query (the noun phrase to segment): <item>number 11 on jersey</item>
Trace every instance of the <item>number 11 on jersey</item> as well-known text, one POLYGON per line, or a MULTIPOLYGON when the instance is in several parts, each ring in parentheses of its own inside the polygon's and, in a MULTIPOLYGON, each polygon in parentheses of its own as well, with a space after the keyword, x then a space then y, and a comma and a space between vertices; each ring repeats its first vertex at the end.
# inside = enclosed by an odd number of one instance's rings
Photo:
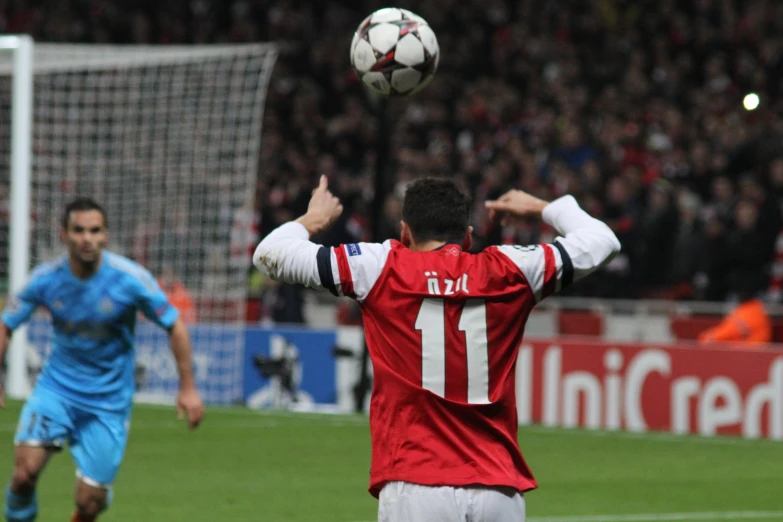
MULTIPOLYGON (((485 300, 471 299, 466 301, 462 310, 458 326, 459 331, 464 333, 466 346, 467 362, 467 403, 472 404, 489 404, 489 371, 486 308, 485 300)), ((424 298, 415 323, 415 329, 421 332, 422 340, 422 387, 427 390, 441 397, 445 397, 446 369, 446 330, 445 301, 441 298, 424 298)))

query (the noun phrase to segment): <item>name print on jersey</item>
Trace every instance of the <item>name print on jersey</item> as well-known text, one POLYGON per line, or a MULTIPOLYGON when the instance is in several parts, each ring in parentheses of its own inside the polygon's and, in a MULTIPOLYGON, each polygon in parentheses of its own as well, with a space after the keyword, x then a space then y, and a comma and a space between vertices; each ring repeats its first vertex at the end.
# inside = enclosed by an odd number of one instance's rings
POLYGON ((455 280, 447 279, 439 280, 437 272, 432 271, 428 271, 423 274, 427 277, 428 294, 433 295, 454 295, 459 292, 467 294, 469 293, 468 286, 468 275, 463 273, 462 277, 455 280))

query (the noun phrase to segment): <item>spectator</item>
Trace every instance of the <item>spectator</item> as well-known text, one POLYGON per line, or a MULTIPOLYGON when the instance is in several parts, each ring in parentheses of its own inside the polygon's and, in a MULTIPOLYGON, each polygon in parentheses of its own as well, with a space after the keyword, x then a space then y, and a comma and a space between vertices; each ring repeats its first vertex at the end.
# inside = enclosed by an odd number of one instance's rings
POLYGON ((727 236, 729 263, 731 273, 730 277, 741 278, 748 274, 765 274, 771 262, 771 257, 767 255, 769 247, 768 240, 765 236, 763 227, 759 221, 759 210, 752 200, 742 199, 737 204, 735 211, 735 229, 727 236))
POLYGON ((187 324, 195 324, 198 319, 196 308, 190 293, 185 286, 180 280, 171 266, 164 266, 161 271, 158 280, 159 285, 167 296, 170 302, 179 312, 183 320, 187 324))
POLYGON ((638 261, 637 275, 639 288, 645 293, 654 294, 670 280, 672 271, 672 259, 676 242, 672 240, 672 230, 677 230, 677 209, 675 205, 672 188, 668 182, 658 180, 648 192, 647 207, 639 224, 639 233, 637 257, 638 261))
POLYGON ((711 301, 722 301, 726 299, 728 291, 727 275, 731 268, 730 248, 727 236, 727 224, 713 212, 706 212, 704 228, 705 243, 699 261, 699 269, 694 279, 695 295, 696 299, 711 301))
POLYGON ((673 252, 671 278, 672 287, 668 297, 676 299, 686 299, 694 297, 696 291, 697 277, 700 266, 701 255, 706 247, 706 239, 699 219, 701 204, 698 197, 691 191, 684 189, 677 195, 678 229, 677 236, 672 247, 673 252))
POLYGON ((770 343, 772 339, 772 332, 771 323, 763 301, 757 296, 759 291, 766 287, 765 282, 756 275, 745 273, 734 278, 735 289, 740 303, 716 326, 708 329, 701 333, 698 338, 699 342, 703 344, 721 343, 731 343, 738 347, 751 347, 765 343, 770 343))

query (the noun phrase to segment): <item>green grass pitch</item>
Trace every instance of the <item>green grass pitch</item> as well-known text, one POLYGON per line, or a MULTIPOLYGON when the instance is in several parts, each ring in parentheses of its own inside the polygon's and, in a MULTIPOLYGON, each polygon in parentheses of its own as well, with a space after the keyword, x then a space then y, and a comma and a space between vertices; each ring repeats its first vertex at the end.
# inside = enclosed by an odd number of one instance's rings
MULTIPOLYGON (((254 412, 237 408, 210 408, 202 428, 189 433, 170 408, 140 406, 135 409, 130 440, 124 464, 116 483, 114 504, 101 520, 108 522, 162 521, 169 522, 256 521, 283 522, 373 522, 378 504, 366 491, 370 453, 368 426, 364 417, 254 412)), ((527 495, 529 521, 554 522, 650 521, 661 520, 783 520, 783 442, 748 441, 732 438, 711 439, 653 434, 644 435, 523 427, 520 431, 521 447, 540 482, 540 489, 527 495)), ((40 522, 65 521, 72 511, 74 467, 68 454, 54 456, 39 486, 40 522)), ((0 412, 0 477, 6 482, 12 469, 12 437, 21 404, 13 403, 0 412)))

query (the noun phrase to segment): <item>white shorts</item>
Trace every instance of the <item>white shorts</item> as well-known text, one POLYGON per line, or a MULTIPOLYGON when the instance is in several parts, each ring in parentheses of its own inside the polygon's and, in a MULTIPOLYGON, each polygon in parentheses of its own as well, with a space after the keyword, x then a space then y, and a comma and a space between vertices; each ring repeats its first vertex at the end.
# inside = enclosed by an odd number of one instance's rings
POLYGON ((379 505, 378 522, 524 522, 526 513, 524 495, 512 488, 475 486, 466 487, 426 486, 403 482, 390 482, 383 487, 379 496, 379 505))

